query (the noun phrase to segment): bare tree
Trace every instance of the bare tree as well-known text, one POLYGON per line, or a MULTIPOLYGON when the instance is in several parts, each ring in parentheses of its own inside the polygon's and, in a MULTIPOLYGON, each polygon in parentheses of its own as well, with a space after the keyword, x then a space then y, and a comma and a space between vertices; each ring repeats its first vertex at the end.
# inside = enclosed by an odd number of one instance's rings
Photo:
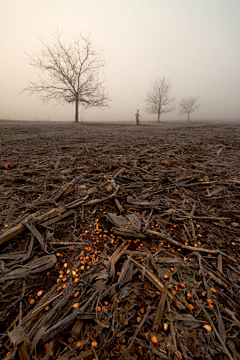
POLYGON ((192 97, 181 99, 183 100, 179 103, 180 109, 180 115, 187 114, 188 114, 188 121, 190 121, 190 113, 191 113, 197 110, 197 109, 200 105, 198 102, 198 97, 190 96, 192 97))
POLYGON ((172 85, 170 79, 168 79, 164 77, 160 78, 158 78, 154 80, 151 84, 151 88, 149 92, 147 92, 145 101, 147 105, 146 111, 151 114, 157 114, 158 116, 158 123, 160 122, 160 118, 161 114, 168 113, 173 111, 176 109, 175 104, 175 98, 171 96, 171 89, 172 85))
POLYGON ((39 80, 35 82, 29 82, 27 87, 22 90, 31 95, 36 94, 41 101, 46 104, 51 100, 55 100, 56 104, 65 103, 75 103, 75 122, 79 122, 79 103, 85 108, 92 107, 102 107, 107 106, 108 101, 110 100, 103 87, 104 79, 100 79, 100 75, 106 63, 102 55, 102 51, 98 52, 93 48, 91 37, 81 35, 69 45, 65 45, 61 38, 61 33, 57 33, 53 36, 54 40, 53 45, 49 45, 41 40, 42 48, 39 54, 34 53, 33 56, 28 55, 30 58, 30 65, 40 70, 48 76, 44 77, 39 75, 39 80))

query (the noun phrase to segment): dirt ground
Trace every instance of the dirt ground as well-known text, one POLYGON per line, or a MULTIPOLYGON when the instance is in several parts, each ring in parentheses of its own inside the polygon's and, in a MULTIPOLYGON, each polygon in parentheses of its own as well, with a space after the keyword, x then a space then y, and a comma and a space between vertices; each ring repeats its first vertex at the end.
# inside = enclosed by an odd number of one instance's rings
POLYGON ((240 325, 240 269, 239 262, 240 238, 240 123, 218 123, 204 122, 151 124, 147 125, 119 124, 67 123, 0 121, 0 358, 15 359, 226 359, 240 359, 239 329, 240 325), (62 298, 59 288, 65 275, 67 285, 62 298), (76 276, 70 273, 82 264, 84 270, 76 276), (137 215, 135 227, 131 228, 133 222, 120 222, 137 215), (32 261, 41 260, 33 271, 32 261), (74 283, 74 278, 79 278, 81 285, 74 283), (178 290, 178 301, 172 300, 178 290), (158 342, 157 346, 152 340, 155 335, 158 342), (72 312, 74 302, 79 307, 72 312), (204 325, 212 326, 209 332, 204 325), (163 324, 168 324, 168 329, 163 329, 163 324), (194 247, 204 249, 194 251, 194 247), (44 295, 37 294, 42 289, 44 295), (185 287, 179 290, 180 283, 185 287))

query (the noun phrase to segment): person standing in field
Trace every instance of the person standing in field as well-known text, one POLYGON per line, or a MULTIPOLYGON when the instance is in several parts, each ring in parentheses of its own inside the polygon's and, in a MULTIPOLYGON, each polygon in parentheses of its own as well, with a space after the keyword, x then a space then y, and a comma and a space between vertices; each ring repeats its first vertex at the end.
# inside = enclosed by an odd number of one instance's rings
POLYGON ((141 117, 139 113, 139 111, 138 109, 135 115, 136 117, 136 124, 139 125, 140 121, 140 117, 141 117))

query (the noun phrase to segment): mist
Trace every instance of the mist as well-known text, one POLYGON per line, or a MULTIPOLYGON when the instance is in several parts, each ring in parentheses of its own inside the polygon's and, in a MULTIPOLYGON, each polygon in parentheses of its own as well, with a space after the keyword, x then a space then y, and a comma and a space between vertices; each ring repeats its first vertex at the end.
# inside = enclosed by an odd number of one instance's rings
MULTIPOLYGON (((183 97, 198 96, 201 104, 198 110, 191 115, 191 120, 240 120, 240 103, 239 99, 240 89, 240 2, 236 0, 181 0, 150 0, 146 1, 140 0, 87 0, 70 0, 66 1, 52 0, 1 0, 1 62, 0 119, 41 121, 42 120, 74 122, 74 104, 62 106, 54 106, 54 102, 44 105, 34 96, 28 96, 21 91, 29 81, 38 80, 38 71, 30 66, 28 56, 41 49, 40 38, 51 45, 53 35, 57 30, 63 31, 62 36, 66 45, 81 34, 91 33, 94 47, 98 50, 103 50, 107 64, 104 69, 106 89, 112 99, 107 109, 80 109, 79 119, 83 121, 135 121, 135 113, 138 108, 144 122, 155 122, 157 117, 146 112, 145 98, 151 82, 157 77, 166 77, 172 80, 172 94, 179 103, 183 97)), ((186 115, 180 116, 178 107, 176 111, 162 116, 162 121, 179 120, 188 120, 186 115)))

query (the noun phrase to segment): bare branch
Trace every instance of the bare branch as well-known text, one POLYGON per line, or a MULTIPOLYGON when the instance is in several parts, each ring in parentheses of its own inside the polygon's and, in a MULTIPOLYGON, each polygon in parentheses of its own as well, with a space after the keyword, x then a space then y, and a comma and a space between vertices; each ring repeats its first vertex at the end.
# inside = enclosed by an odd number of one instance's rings
POLYGON ((39 76, 38 81, 34 82, 30 81, 27 87, 22 90, 29 95, 36 95, 44 103, 54 100, 57 104, 64 103, 70 103, 74 102, 76 104, 75 121, 78 122, 78 104, 81 103, 85 108, 90 107, 106 107, 110 99, 103 85, 104 82, 103 69, 106 63, 102 55, 102 51, 98 52, 93 48, 91 37, 81 35, 69 45, 65 45, 61 38, 61 33, 57 32, 53 37, 53 45, 49 45, 40 39, 42 46, 40 53, 29 56, 31 65, 45 74, 45 77, 39 76), (102 79, 100 79, 100 73, 102 70, 102 79))
POLYGON ((149 92, 147 92, 145 101, 147 105, 146 111, 151 114, 157 114, 158 116, 158 122, 160 122, 160 115, 166 113, 172 112, 176 109, 175 104, 175 98, 170 95, 172 84, 170 80, 164 77, 160 78, 158 78, 154 80, 151 84, 151 88, 149 92))
POLYGON ((201 104, 198 103, 198 97, 190 96, 192 97, 182 99, 180 103, 179 102, 180 110, 179 114, 181 115, 188 114, 188 121, 190 121, 190 113, 191 113, 197 110, 201 104))

